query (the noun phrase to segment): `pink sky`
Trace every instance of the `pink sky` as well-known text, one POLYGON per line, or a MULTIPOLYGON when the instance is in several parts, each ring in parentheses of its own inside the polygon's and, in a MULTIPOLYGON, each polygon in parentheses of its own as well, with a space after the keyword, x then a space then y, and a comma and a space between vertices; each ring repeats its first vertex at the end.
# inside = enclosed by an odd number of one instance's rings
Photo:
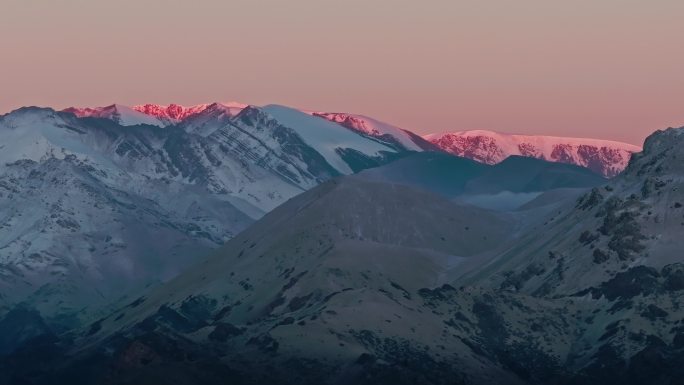
POLYGON ((204 102, 232 100, 255 104, 277 103, 314 110, 355 112, 369 115, 421 133, 477 129, 490 129, 505 132, 606 138, 640 144, 648 133, 660 128, 684 125, 684 1, 678 0, 444 0, 407 1, 403 0, 123 0, 111 1, 89 0, 0 0, 0 113, 25 105, 41 105, 57 107, 152 103, 196 104, 204 102))

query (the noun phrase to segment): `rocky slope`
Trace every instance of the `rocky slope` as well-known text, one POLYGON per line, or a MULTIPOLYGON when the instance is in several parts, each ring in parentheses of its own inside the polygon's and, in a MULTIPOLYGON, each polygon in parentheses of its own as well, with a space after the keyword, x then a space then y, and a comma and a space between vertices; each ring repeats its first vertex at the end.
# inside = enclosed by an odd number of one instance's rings
POLYGON ((513 155, 537 158, 549 161, 572 164, 588 168, 606 177, 613 177, 623 171, 628 163, 632 153, 642 151, 639 147, 629 144, 611 141, 579 138, 568 138, 544 136, 522 135, 513 135, 481 130, 440 134, 425 135, 426 139, 442 150, 455 155, 464 157, 488 164, 496 164, 513 155))
POLYGON ((678 322, 683 315, 681 306, 684 299, 684 266, 681 258, 682 240, 681 235, 684 228, 684 169, 681 165, 684 128, 656 132, 645 141, 644 151, 634 157, 624 173, 602 188, 596 188, 577 199, 560 206, 544 224, 505 252, 450 271, 450 278, 463 285, 474 285, 541 298, 570 298, 586 315, 573 320, 578 326, 575 348, 567 358, 566 365, 576 373, 576 383, 678 383, 680 364, 684 358, 681 341, 684 336, 678 322))
POLYGON ((471 306, 467 297, 461 305, 440 305, 430 287, 441 285, 441 273, 445 267, 486 252, 508 239, 514 219, 473 207, 457 205, 441 197, 402 186, 371 182, 356 177, 329 182, 297 197, 277 209, 193 269, 134 301, 128 306, 94 323, 78 340, 77 345, 91 347, 72 357, 72 369, 79 372, 85 360, 99 368, 88 381, 138 381, 160 383, 171 379, 167 370, 177 365, 183 378, 201 377, 204 384, 230 380, 237 383, 314 383, 318 380, 369 383, 394 378, 390 367, 398 360, 407 361, 406 379, 416 382, 425 377, 451 382, 451 375, 470 375, 477 379, 502 373, 482 373, 476 353, 463 358, 468 367, 454 370, 456 356, 445 352, 467 349, 466 342, 449 334, 439 307, 471 306), (183 358, 191 352, 206 352, 193 363, 183 358), (100 356, 100 352, 113 349, 113 357, 100 356), (175 353, 164 351, 162 345, 174 346, 175 353), (440 345, 434 353, 447 354, 441 359, 429 351, 440 345), (421 364, 426 372, 411 367, 421 364), (369 369, 378 372, 366 378, 369 369))
POLYGON ((490 273, 493 265, 499 273, 506 272, 507 266, 517 271, 536 264, 543 265, 544 273, 536 274, 519 289, 530 293, 548 292, 554 295, 569 295, 588 288, 611 278, 615 272, 631 267, 645 265, 659 270, 670 264, 679 262, 678 249, 681 245, 679 234, 684 227, 684 195, 682 191, 684 180, 684 169, 678 160, 684 155, 679 147, 684 139, 682 128, 656 132, 646 140, 643 153, 636 154, 624 173, 602 187, 593 189, 574 202, 569 202, 550 219, 542 232, 530 235, 529 242, 523 241, 525 249, 513 250, 497 257, 496 262, 490 262, 489 271, 477 273, 498 284, 504 277, 490 273), (563 269, 563 279, 553 271, 561 259, 567 264, 563 269))
POLYGON ((367 116, 344 113, 313 112, 312 115, 320 117, 337 123, 347 128, 356 132, 383 140, 410 151, 436 151, 440 149, 421 137, 409 131, 375 119, 367 116))

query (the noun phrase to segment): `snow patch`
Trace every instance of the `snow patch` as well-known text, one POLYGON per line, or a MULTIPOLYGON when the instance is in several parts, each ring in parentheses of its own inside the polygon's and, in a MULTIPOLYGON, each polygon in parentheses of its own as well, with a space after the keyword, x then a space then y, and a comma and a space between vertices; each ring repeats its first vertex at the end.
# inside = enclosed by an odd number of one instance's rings
POLYGON ((295 109, 278 105, 269 105, 260 108, 281 124, 292 129, 310 146, 318 151, 332 167, 345 174, 350 174, 354 172, 335 150, 342 148, 350 148, 369 156, 381 156, 383 152, 397 152, 390 147, 363 137, 335 123, 315 117, 295 109))

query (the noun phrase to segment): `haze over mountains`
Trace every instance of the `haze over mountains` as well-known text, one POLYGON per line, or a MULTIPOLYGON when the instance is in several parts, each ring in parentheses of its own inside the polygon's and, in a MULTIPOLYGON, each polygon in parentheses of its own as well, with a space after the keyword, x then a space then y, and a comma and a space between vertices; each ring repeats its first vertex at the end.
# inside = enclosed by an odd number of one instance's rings
POLYGON ((423 137, 367 117, 352 114, 304 112, 276 105, 262 107, 217 103, 191 107, 146 105, 60 110, 24 108, 0 117, 0 315, 0 383, 73 383, 338 384, 527 384, 676 383, 684 358, 681 327, 684 272, 679 255, 684 218, 682 128, 657 132, 647 139, 643 151, 626 160, 636 148, 613 142, 556 138, 514 137, 482 133, 448 137, 423 137), (626 171, 610 180, 605 178, 626 167, 626 171))

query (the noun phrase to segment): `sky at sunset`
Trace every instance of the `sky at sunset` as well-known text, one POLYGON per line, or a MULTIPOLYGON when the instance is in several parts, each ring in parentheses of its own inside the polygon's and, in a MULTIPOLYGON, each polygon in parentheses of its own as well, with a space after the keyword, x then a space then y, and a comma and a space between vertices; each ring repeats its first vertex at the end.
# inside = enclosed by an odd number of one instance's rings
POLYGON ((641 144, 645 136, 656 129, 684 125, 684 0, 430 0, 416 1, 394 0, 157 0, 0 0, 0 114, 25 105, 63 107, 153 103, 195 104, 216 101, 236 101, 254 104, 276 103, 313 110, 354 112, 371 116, 420 133, 483 129, 514 133, 596 137, 641 144))

